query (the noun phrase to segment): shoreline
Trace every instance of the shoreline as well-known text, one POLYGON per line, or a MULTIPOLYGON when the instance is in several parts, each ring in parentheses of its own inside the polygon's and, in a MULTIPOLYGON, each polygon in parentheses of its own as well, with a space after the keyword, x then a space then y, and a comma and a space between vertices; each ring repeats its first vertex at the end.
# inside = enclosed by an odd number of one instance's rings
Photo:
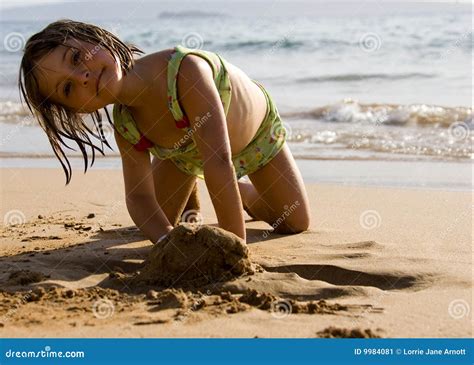
MULTIPOLYGON (((320 184, 331 184, 347 186, 359 186, 416 189, 430 189, 444 191, 456 191, 467 192, 473 190, 473 170, 471 161, 396 160, 360 159, 303 159, 295 157, 295 159, 305 182, 320 184)), ((9 169, 43 169, 62 171, 58 161, 53 157, 44 158, 40 157, 34 158, 0 158, 0 170, 9 169)), ((120 157, 98 157, 89 171, 114 170, 121 170, 122 166, 120 157)), ((71 157, 70 161, 73 168, 73 176, 82 175, 84 170, 83 160, 79 157, 71 157)))

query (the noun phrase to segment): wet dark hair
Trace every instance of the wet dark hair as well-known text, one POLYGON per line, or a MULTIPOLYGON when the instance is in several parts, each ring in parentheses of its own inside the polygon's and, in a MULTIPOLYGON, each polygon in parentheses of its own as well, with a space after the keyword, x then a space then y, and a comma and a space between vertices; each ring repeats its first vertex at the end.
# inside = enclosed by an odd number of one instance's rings
MULTIPOLYGON (((140 49, 133 45, 126 44, 109 31, 94 25, 66 19, 62 19, 52 23, 39 32, 31 36, 26 42, 20 68, 18 83, 21 96, 31 112, 37 119, 41 127, 46 133, 55 154, 62 166, 66 176, 66 186, 71 181, 72 169, 63 147, 76 151, 66 143, 63 138, 76 142, 82 154, 84 161, 84 173, 86 173, 89 161, 86 146, 90 146, 92 150, 92 157, 91 168, 95 159, 95 149, 104 155, 104 144, 111 148, 104 135, 102 127, 102 116, 98 110, 90 113, 96 130, 97 134, 87 126, 81 114, 66 107, 51 101, 39 92, 39 82, 33 71, 41 58, 59 46, 63 45, 69 47, 66 43, 69 39, 75 39, 99 45, 107 50, 114 56, 118 58, 123 72, 127 73, 134 65, 133 55, 144 53, 140 49), (101 147, 96 146, 91 140, 89 134, 96 138, 100 141, 101 147)), ((104 108, 108 121, 113 126, 108 111, 104 108)))

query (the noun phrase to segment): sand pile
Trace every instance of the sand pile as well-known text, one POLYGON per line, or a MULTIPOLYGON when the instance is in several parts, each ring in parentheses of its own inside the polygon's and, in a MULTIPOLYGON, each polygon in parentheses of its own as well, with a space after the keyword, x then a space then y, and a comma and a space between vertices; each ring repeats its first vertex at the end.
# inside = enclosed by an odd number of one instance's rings
POLYGON ((163 242, 154 246, 146 261, 143 269, 132 279, 133 283, 173 286, 188 284, 200 285, 227 280, 248 273, 253 273, 252 267, 249 257, 249 252, 245 242, 235 235, 219 228, 208 226, 202 226, 184 223, 175 228, 163 242))
POLYGON ((300 313, 311 314, 335 314, 340 311, 351 312, 353 308, 335 303, 336 304, 330 304, 323 300, 315 301, 298 301, 290 299, 285 299, 268 293, 260 292, 253 290, 248 290, 240 294, 233 294, 229 292, 223 292, 207 295, 200 292, 192 292, 173 288, 160 291, 151 290, 147 293, 148 305, 153 307, 154 312, 160 311, 166 309, 179 309, 185 311, 178 311, 176 315, 181 315, 187 311, 191 311, 196 312, 200 310, 209 311, 215 314, 224 313, 228 314, 242 312, 254 308, 273 313, 276 318, 282 318, 292 314, 300 313))
POLYGON ((33 283, 41 282, 47 278, 43 273, 27 270, 20 270, 11 272, 5 284, 8 286, 21 285, 21 286, 26 285, 33 283))

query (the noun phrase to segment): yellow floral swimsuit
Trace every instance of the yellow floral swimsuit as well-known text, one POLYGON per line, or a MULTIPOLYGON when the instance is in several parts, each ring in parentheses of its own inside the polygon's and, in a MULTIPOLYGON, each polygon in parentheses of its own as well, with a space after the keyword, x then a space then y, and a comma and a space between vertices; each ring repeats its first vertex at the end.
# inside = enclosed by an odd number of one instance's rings
MULTIPOLYGON (((282 124, 278 111, 271 97, 262 85, 256 81, 251 80, 262 89, 267 101, 267 111, 264 119, 251 142, 240 152, 232 157, 237 179, 257 171, 271 160, 280 151, 284 144, 286 136, 286 131, 282 124)), ((167 74, 168 90, 168 106, 175 120, 176 128, 185 128, 188 136, 192 139, 193 130, 188 119, 180 106, 177 95, 177 79, 179 67, 183 58, 188 54, 198 55, 207 61, 212 68, 216 87, 219 93, 226 117, 228 112, 231 100, 231 83, 226 67, 226 61, 216 53, 176 46, 169 59, 167 74)), ((116 130, 139 151, 147 150, 153 155, 161 159, 169 159, 183 172, 203 178, 203 165, 201 156, 194 141, 184 146, 178 146, 172 149, 160 147, 149 140, 139 131, 131 114, 124 105, 115 104, 113 110, 114 125, 116 130)))

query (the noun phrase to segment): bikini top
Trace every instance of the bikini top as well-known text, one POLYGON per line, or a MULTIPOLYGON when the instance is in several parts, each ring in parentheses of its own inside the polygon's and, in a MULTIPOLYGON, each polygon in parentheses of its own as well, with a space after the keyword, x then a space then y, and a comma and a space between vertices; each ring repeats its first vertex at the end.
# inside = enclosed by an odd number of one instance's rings
MULTIPOLYGON (((177 80, 180 63, 186 55, 191 54, 198 55, 207 61, 212 68, 214 81, 218 91, 224 109, 225 115, 227 115, 231 99, 231 85, 229 75, 226 66, 226 61, 215 53, 196 49, 189 49, 178 45, 173 50, 169 58, 167 70, 167 88, 168 106, 175 120, 175 124, 177 128, 184 129, 191 133, 190 123, 186 115, 181 108, 178 100, 177 89, 177 80)), ((172 158, 183 153, 187 153, 198 148, 193 140, 187 145, 171 149, 158 146, 153 143, 140 132, 131 114, 125 106, 120 104, 114 104, 113 113, 114 126, 117 131, 139 151, 143 151, 147 150, 154 155, 162 159, 172 158)))

